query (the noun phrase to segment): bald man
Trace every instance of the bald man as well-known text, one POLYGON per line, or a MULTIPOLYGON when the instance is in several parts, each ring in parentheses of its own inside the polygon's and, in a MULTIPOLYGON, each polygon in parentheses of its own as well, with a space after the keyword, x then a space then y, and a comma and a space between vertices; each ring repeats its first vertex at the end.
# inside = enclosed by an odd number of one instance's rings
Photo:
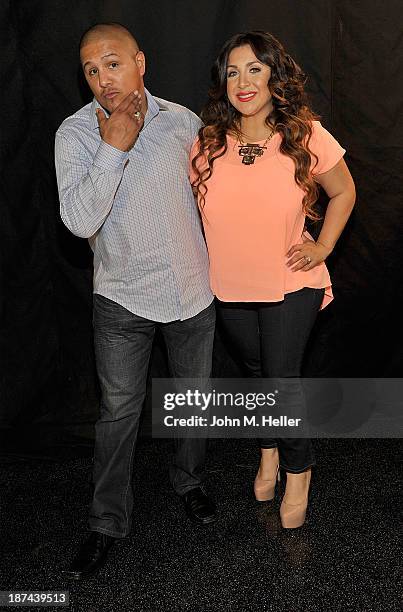
MULTIPOLYGON (((74 235, 88 239, 94 252, 94 293, 93 316, 96 363, 102 393, 99 419, 96 424, 96 433, 93 480, 94 492, 89 519, 90 533, 66 574, 71 578, 80 579, 94 572, 103 564, 114 540, 127 536, 131 527, 133 502, 132 465, 140 415, 145 395, 148 366, 155 329, 159 326, 167 344, 171 373, 176 378, 206 378, 210 376, 215 314, 208 276, 208 259, 197 210, 188 178, 188 155, 201 123, 197 116, 184 107, 152 96, 144 87, 145 56, 128 30, 119 24, 99 24, 84 33, 80 46, 80 58, 85 77, 94 97, 92 101, 63 122, 56 134, 56 166, 62 220, 74 235)), ((205 469, 205 440, 183 439, 178 442, 170 477, 175 491, 182 497, 188 517, 199 523, 206 524, 216 520, 215 508, 202 487, 205 469)))

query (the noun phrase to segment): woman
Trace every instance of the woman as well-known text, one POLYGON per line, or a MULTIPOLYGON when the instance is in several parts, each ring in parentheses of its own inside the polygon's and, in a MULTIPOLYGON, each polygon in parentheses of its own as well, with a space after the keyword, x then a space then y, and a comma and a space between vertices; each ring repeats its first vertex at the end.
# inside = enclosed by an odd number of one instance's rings
MULTIPOLYGON (((268 33, 256 31, 236 35, 226 42, 214 65, 209 100, 201 114, 204 123, 191 154, 192 183, 201 211, 209 253, 211 287, 217 298, 217 308, 221 323, 248 375, 280 378, 300 376, 302 359, 307 340, 319 309, 332 300, 331 283, 324 261, 332 251, 348 219, 355 201, 354 183, 343 159, 345 151, 323 127, 309 108, 304 90, 305 75, 278 41, 268 33), (319 238, 316 242, 305 230, 305 218, 319 219, 314 207, 320 184, 330 199, 319 238)), ((304 524, 312 468, 315 464, 310 439, 261 439, 261 462, 254 484, 256 500, 267 501, 274 497, 276 478, 280 468, 287 472, 286 487, 280 510, 283 528, 295 528, 304 524)))

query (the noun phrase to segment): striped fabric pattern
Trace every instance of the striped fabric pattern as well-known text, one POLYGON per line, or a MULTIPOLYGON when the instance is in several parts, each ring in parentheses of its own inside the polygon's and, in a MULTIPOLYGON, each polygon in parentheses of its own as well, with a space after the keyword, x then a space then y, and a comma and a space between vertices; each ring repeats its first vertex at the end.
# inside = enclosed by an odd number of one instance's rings
POLYGON ((131 152, 120 151, 101 140, 95 110, 99 105, 95 100, 64 121, 57 131, 55 145, 55 159, 62 220, 73 234, 88 239, 94 252, 94 292, 109 298, 139 316, 159 322, 187 319, 197 314, 211 303, 213 298, 209 285, 207 252, 201 228, 200 218, 188 178, 189 152, 201 123, 199 118, 189 110, 177 104, 153 97, 146 89, 148 108, 143 127, 131 152))

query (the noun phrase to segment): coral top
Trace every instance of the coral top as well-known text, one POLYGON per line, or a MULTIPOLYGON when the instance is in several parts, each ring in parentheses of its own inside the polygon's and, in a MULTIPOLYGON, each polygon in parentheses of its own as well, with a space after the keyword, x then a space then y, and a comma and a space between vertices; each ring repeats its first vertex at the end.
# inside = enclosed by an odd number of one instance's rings
MULTIPOLYGON (((292 272, 286 265, 286 254, 291 246, 312 237, 304 231, 305 217, 302 207, 303 191, 294 181, 294 160, 280 153, 281 135, 275 134, 269 142, 263 156, 255 158, 254 165, 244 165, 239 154, 238 142, 231 136, 227 136, 228 148, 224 156, 214 162, 212 177, 205 183, 208 189, 202 217, 210 262, 210 282, 213 293, 222 301, 235 302, 275 302, 283 300, 285 294, 299 290, 305 287, 326 288, 322 308, 333 299, 329 274, 324 262, 307 272, 300 271, 292 272)), ((312 171, 313 175, 320 174, 332 169, 346 152, 318 120, 314 122, 309 148, 318 156, 318 162, 312 171)), ((197 154, 198 140, 192 147, 191 159, 197 154)), ((191 181, 196 176, 191 168, 191 181)))

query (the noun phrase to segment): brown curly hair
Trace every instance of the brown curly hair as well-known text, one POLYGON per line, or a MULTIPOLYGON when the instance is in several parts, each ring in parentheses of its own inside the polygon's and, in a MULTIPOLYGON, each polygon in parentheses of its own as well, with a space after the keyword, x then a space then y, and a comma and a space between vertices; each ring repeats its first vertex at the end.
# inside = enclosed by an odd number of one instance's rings
POLYGON ((191 162, 197 178, 191 184, 203 211, 207 189, 206 181, 212 176, 214 161, 224 155, 227 149, 226 135, 230 131, 239 135, 241 115, 230 103, 227 96, 227 65, 230 52, 235 48, 246 45, 250 46, 258 60, 272 69, 268 85, 272 98, 273 109, 264 121, 282 136, 280 152, 292 159, 295 165, 294 177, 297 184, 305 192, 302 203, 305 214, 312 220, 317 220, 321 217, 313 208, 319 194, 319 189, 311 174, 312 156, 318 162, 317 156, 308 148, 312 132, 312 121, 319 118, 309 107, 304 87, 306 76, 293 59, 287 54, 279 41, 269 33, 261 31, 252 31, 235 35, 224 44, 212 68, 212 85, 208 92, 209 98, 200 115, 204 125, 199 131, 199 151, 191 162), (197 167, 199 159, 203 162, 201 170, 197 167))

